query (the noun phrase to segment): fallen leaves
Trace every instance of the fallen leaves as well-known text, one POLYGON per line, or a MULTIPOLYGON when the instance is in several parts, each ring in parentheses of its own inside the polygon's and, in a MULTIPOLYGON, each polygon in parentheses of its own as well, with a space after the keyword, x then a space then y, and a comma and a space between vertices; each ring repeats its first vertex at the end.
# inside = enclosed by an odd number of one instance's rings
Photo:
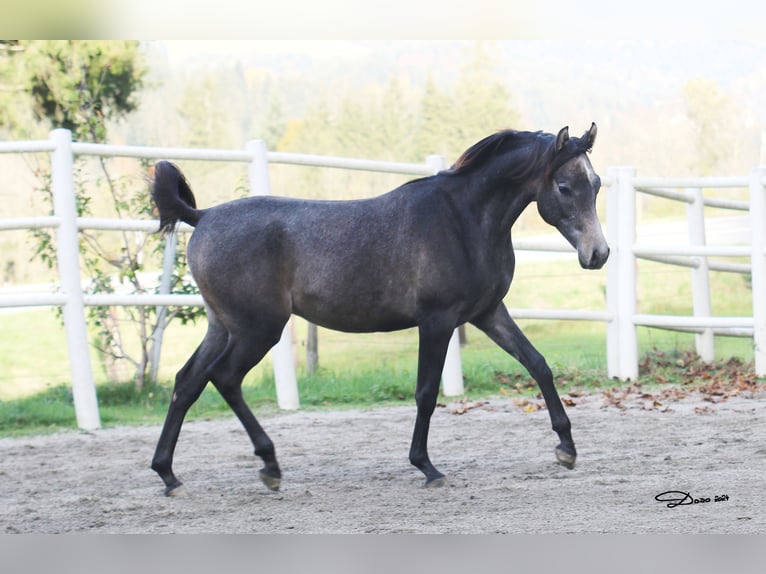
POLYGON ((679 399, 686 394, 682 393, 674 397, 664 391, 657 393, 652 393, 644 391, 640 382, 623 388, 615 387, 613 389, 604 391, 602 394, 604 401, 601 408, 615 407, 623 411, 629 407, 625 404, 637 404, 643 410, 659 410, 663 412, 669 412, 670 408, 664 403, 679 399))
POLYGON ((524 412, 528 413, 537 412, 545 407, 544 403, 540 401, 532 401, 526 398, 521 398, 513 401, 515 405, 521 408, 524 412))
POLYGON ((536 382, 530 376, 519 373, 508 374, 498 371, 494 373, 497 382, 501 384, 500 389, 501 394, 507 395, 516 393, 520 393, 526 390, 536 389, 537 385, 536 382))
MULTIPOLYGON (((603 392, 604 400, 603 408, 614 407, 624 410, 626 402, 634 403, 639 400, 642 410, 658 410, 665 412, 672 410, 667 404, 683 400, 693 394, 704 401, 714 404, 723 402, 734 396, 752 397, 756 394, 766 390, 766 382, 757 380, 752 363, 746 363, 736 357, 723 361, 704 363, 693 351, 686 351, 667 353, 656 349, 644 355, 639 366, 641 381, 622 387, 616 387, 603 392), (651 393, 644 390, 645 384, 650 385, 664 385, 651 393)), ((696 414, 708 414, 715 411, 706 406, 694 408, 696 414)))
MULTIPOLYGON (((576 407, 581 397, 602 398, 602 408, 615 408, 621 410, 632 408, 648 411, 673 412, 671 405, 690 398, 699 399, 713 405, 724 402, 735 396, 748 398, 766 392, 766 381, 760 380, 755 376, 753 365, 736 358, 706 364, 692 350, 667 352, 654 349, 642 356, 639 365, 639 380, 623 386, 614 386, 604 389, 603 381, 598 374, 575 371, 566 372, 555 381, 565 407, 576 407), (563 390, 571 388, 568 393, 563 390)), ((547 408, 540 393, 532 395, 537 386, 536 382, 526 374, 518 373, 509 374, 497 371, 493 374, 499 385, 499 393, 512 399, 514 404, 528 414, 547 408)), ((716 411, 708 406, 694 407, 696 414, 708 414, 716 411)), ((458 407, 455 414, 462 414, 474 406, 465 404, 458 407)))
POLYGON ((462 415, 473 409, 482 407, 490 403, 487 401, 470 401, 466 398, 461 398, 463 399, 458 400, 456 406, 452 407, 449 411, 450 414, 462 415))

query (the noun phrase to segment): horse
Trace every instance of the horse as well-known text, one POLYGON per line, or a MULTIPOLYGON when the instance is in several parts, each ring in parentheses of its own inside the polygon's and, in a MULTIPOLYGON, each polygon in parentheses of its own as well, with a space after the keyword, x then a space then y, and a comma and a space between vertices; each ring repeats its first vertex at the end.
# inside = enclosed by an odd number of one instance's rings
POLYGON ((173 455, 184 417, 210 381, 242 423, 264 467, 257 474, 268 489, 278 491, 282 476, 274 445, 242 397, 241 380, 277 342, 292 313, 323 327, 348 332, 382 332, 418 328, 418 363, 415 390, 416 415, 408 460, 425 475, 424 487, 442 486, 447 479, 430 461, 427 446, 430 421, 436 405, 448 343, 455 328, 467 323, 473 324, 526 368, 539 386, 560 444, 554 450, 557 463, 572 469, 577 457, 569 420, 554 385, 551 369, 508 313, 503 301, 514 275, 515 261, 510 228, 529 203, 536 202, 541 219, 554 227, 574 246, 583 269, 600 269, 610 254, 596 211, 596 199, 601 183, 588 157, 598 132, 595 122, 581 137, 570 137, 568 127, 553 133, 506 130, 489 135, 468 148, 451 167, 369 199, 323 201, 264 196, 242 198, 199 210, 189 184, 177 166, 162 160, 155 165, 151 196, 160 216, 160 231, 170 231, 180 220, 196 228, 188 241, 188 264, 207 308, 208 329, 200 345, 177 374, 170 403, 151 466, 165 483, 165 494, 171 496, 185 492, 172 469, 173 455))

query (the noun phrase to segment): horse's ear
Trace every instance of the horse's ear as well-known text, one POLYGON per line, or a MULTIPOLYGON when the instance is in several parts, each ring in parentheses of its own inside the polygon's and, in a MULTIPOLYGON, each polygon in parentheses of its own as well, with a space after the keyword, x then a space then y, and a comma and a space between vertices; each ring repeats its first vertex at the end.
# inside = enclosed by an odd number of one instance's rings
POLYGON ((569 139, 568 125, 560 130, 556 138, 555 151, 558 152, 565 146, 569 139))
POLYGON ((594 121, 590 128, 586 134, 587 149, 591 149, 594 145, 597 133, 597 127, 594 121))

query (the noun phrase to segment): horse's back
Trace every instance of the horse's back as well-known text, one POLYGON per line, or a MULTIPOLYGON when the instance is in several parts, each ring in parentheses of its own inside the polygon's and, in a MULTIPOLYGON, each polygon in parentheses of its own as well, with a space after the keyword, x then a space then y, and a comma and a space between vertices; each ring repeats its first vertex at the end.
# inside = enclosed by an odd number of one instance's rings
POLYGON ((233 259, 248 258, 252 262, 289 257, 292 264, 306 263, 319 257, 330 258, 346 258, 351 253, 364 251, 367 256, 376 249, 383 252, 395 242, 405 240, 410 232, 406 211, 394 199, 382 196, 366 200, 342 201, 327 201, 305 200, 271 196, 255 196, 229 202, 208 210, 198 224, 189 246, 191 257, 216 264, 222 256, 229 262, 233 259))
POLYGON ((189 243, 189 265, 204 297, 214 309, 238 302, 263 302, 264 306, 279 307, 325 326, 346 331, 372 331, 404 328, 414 324, 415 306, 414 281, 419 263, 413 235, 410 210, 395 198, 382 196, 368 200, 348 201, 309 201, 267 196, 256 196, 230 202, 210 209, 200 221, 189 243))

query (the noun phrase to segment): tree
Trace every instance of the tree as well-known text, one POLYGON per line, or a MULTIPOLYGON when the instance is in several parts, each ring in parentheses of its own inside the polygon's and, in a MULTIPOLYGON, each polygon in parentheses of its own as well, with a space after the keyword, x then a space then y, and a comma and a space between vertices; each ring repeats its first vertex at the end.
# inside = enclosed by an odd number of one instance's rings
POLYGON ((415 142, 414 115, 412 106, 408 103, 405 88, 397 77, 392 77, 384 88, 374 112, 370 114, 370 125, 376 136, 377 143, 374 157, 396 161, 423 161, 425 156, 415 157, 415 142))
POLYGON ((420 159, 430 154, 440 154, 448 157, 454 154, 454 142, 449 141, 449 127, 453 117, 452 103, 449 95, 441 91, 435 83, 433 78, 429 77, 426 82, 418 114, 419 120, 415 138, 415 148, 420 159))
MULTIPOLYGON (((15 119, 25 106, 32 111, 38 129, 65 128, 71 130, 75 141, 101 143, 106 142, 108 122, 122 119, 137 108, 136 97, 141 89, 146 71, 137 42, 109 41, 30 41, 11 44, 0 62, 0 77, 14 77, 19 105, 3 117, 5 130, 26 137, 31 128, 20 129, 15 119)), ((151 356, 152 334, 161 322, 166 322, 179 314, 185 318, 192 317, 193 311, 181 309, 166 317, 158 319, 155 308, 145 307, 118 309, 110 307, 89 307, 89 321, 98 333, 95 345, 102 354, 108 374, 115 376, 113 368, 119 359, 134 366, 136 386, 140 389, 144 384, 151 356), (126 318, 138 331, 139 350, 129 350, 124 332, 126 318)), ((156 237, 143 233, 120 232, 118 239, 91 231, 81 231, 82 264, 90 278, 90 292, 113 292, 116 285, 129 286, 134 293, 148 292, 141 273, 161 246, 156 237)), ((151 204, 145 184, 138 191, 133 187, 136 177, 116 177, 105 159, 99 158, 94 169, 92 160, 78 158, 75 165, 78 216, 92 215, 96 203, 104 203, 102 197, 108 197, 106 208, 119 218, 150 216, 151 204)), ((55 260, 54 236, 46 230, 37 230, 33 233, 38 245, 37 253, 51 266, 55 260)), ((41 189, 51 197, 49 168, 39 167, 37 171, 41 189)), ((144 174, 149 166, 143 165, 144 174)))
POLYGON ((26 87, 24 80, 24 69, 18 65, 20 54, 25 50, 25 46, 19 41, 0 41, 0 126, 7 137, 14 136, 27 137, 31 135, 27 127, 34 124, 30 106, 26 105, 28 101, 24 98, 26 87))
POLYGON ((458 153, 462 152, 465 148, 491 133, 514 126, 518 121, 519 115, 510 105, 511 95, 507 88, 497 79, 494 71, 496 64, 485 43, 479 42, 474 45, 467 63, 462 69, 456 84, 454 94, 454 112, 452 141, 459 147, 458 153))
POLYGON ((270 99, 269 107, 262 124, 259 133, 261 137, 265 142, 268 149, 275 150, 279 150, 279 144, 286 132, 287 126, 287 121, 281 99, 276 95, 270 99))
POLYGON ((145 72, 139 53, 138 42, 74 41, 36 41, 22 44, 23 50, 15 58, 23 57, 24 88, 31 98, 33 112, 39 121, 47 121, 54 126, 71 130, 76 141, 104 142, 106 135, 105 118, 119 119, 136 109, 136 92, 141 89, 145 72))
POLYGON ((332 124, 322 128, 332 132, 332 142, 326 152, 335 155, 355 157, 374 157, 365 155, 375 147, 374 135, 370 121, 370 114, 363 104, 363 99, 347 95, 344 99, 332 124))
POLYGON ((186 83, 177 112, 183 121, 184 133, 183 142, 193 147, 228 148, 241 144, 245 134, 249 134, 251 119, 246 111, 247 89, 242 69, 238 66, 196 72, 186 83))
POLYGON ((686 103, 687 116, 691 124, 693 145, 696 150, 696 159, 692 167, 693 171, 702 176, 708 176, 717 171, 726 170, 734 154, 735 144, 734 130, 732 126, 736 126, 733 101, 722 92, 717 82, 708 79, 698 78, 687 81, 682 92, 686 103))
POLYGON ((466 148, 482 138, 501 129, 512 127, 518 122, 519 115, 511 106, 511 94, 502 82, 497 81, 495 71, 496 63, 483 43, 476 43, 467 54, 467 63, 461 68, 459 76, 451 90, 440 90, 432 78, 427 79, 420 107, 418 129, 416 139, 416 147, 421 157, 428 154, 437 153, 444 156, 448 163, 455 160, 466 148))

